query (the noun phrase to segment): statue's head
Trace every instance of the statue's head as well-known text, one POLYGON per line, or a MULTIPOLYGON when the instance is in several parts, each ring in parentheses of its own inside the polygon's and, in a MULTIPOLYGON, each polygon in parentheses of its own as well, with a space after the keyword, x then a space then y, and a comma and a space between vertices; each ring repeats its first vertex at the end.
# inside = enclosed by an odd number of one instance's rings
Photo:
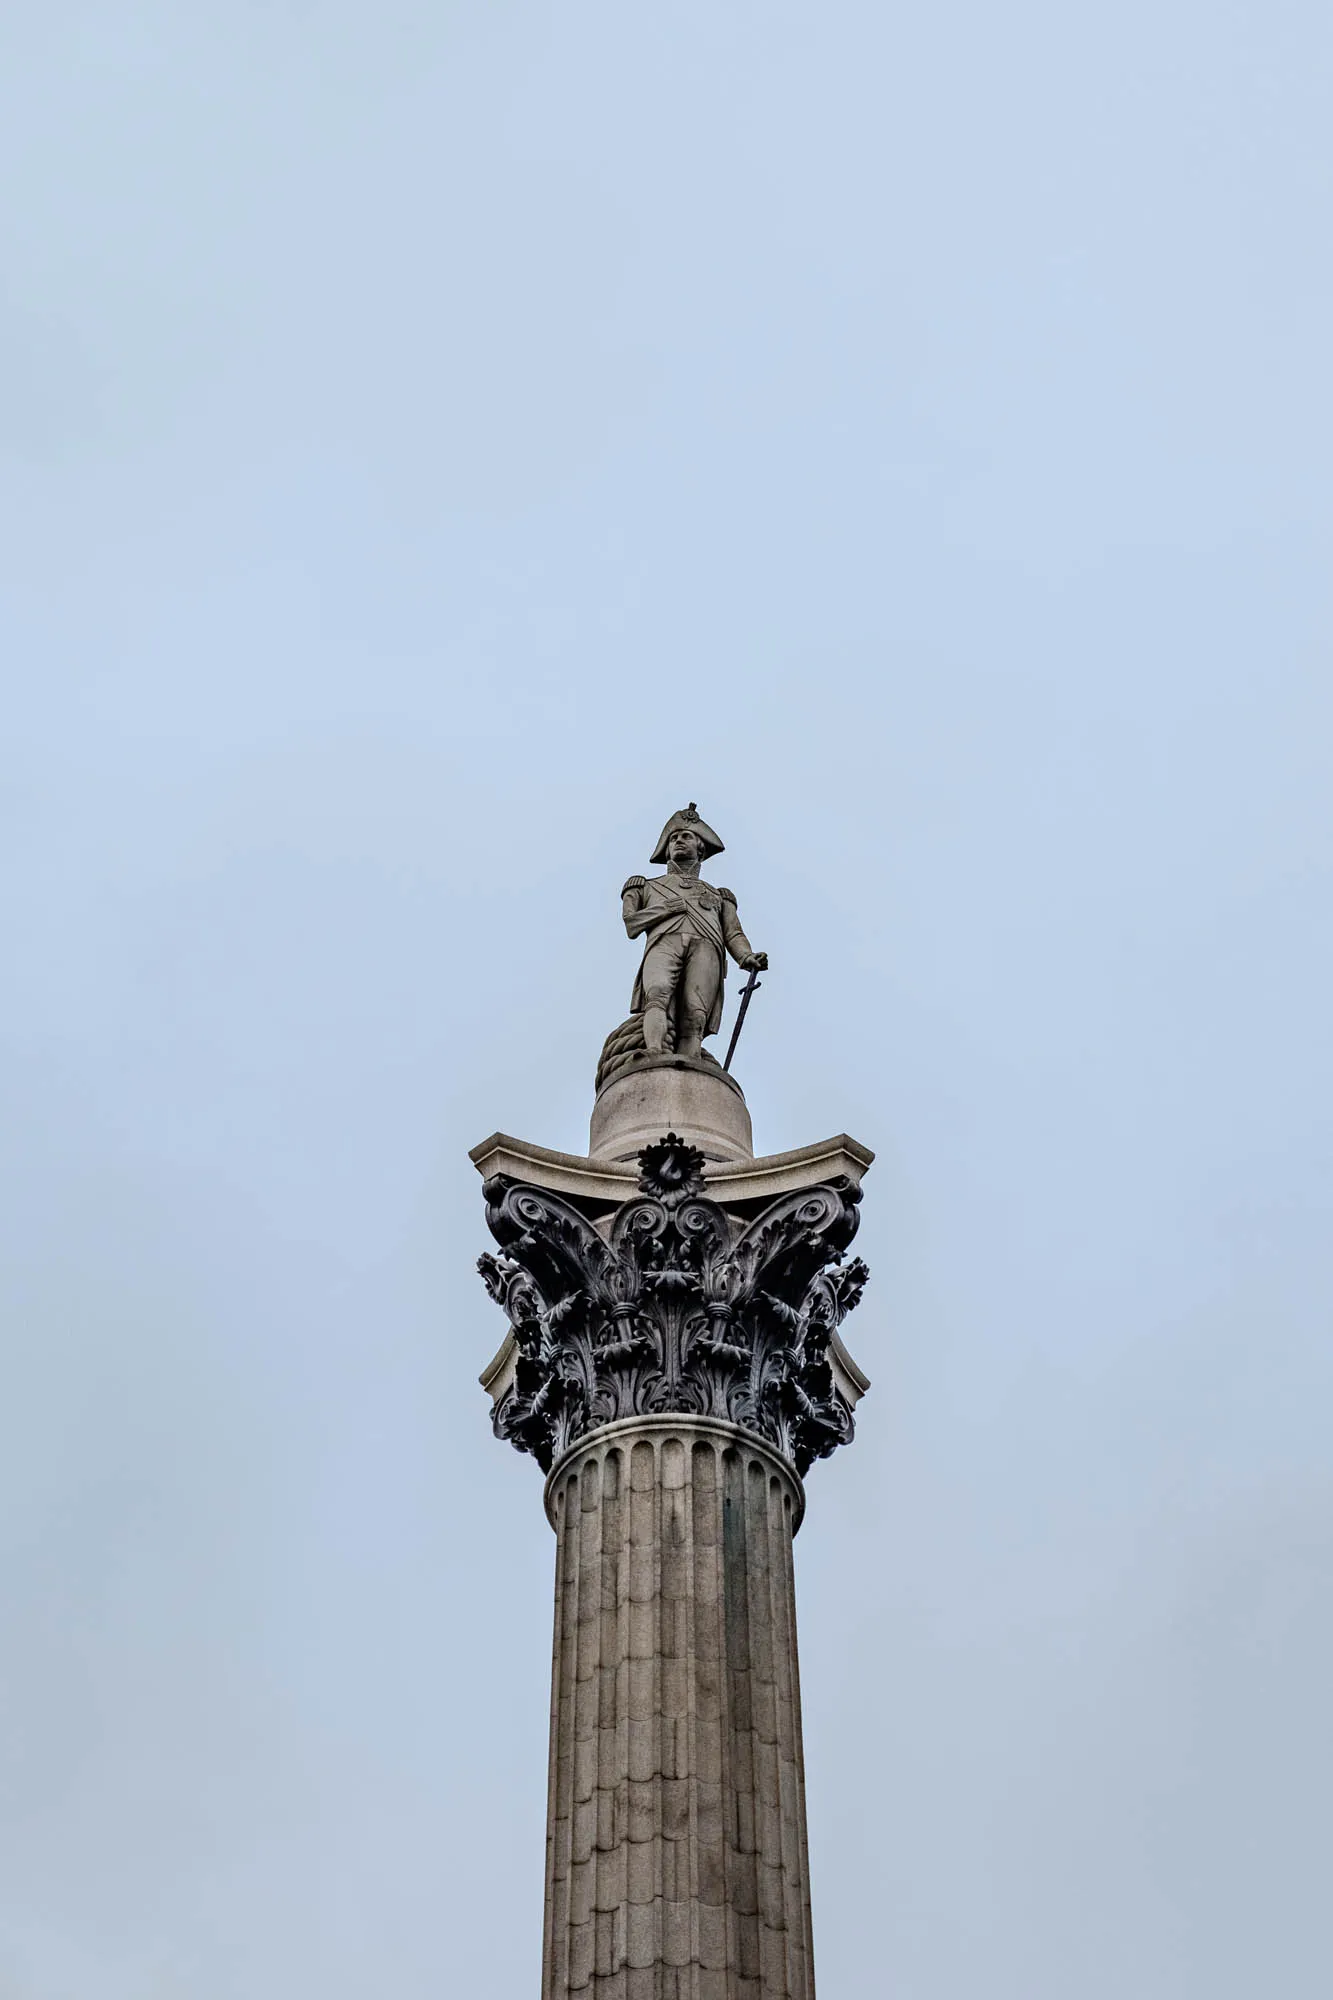
POLYGON ((666 844, 666 858, 669 866, 689 869, 701 863, 704 858, 703 843, 691 828, 678 828, 669 835, 666 844))
POLYGON ((696 805, 692 801, 687 807, 673 814, 664 828, 651 857, 652 862, 673 864, 678 867, 689 868, 725 850, 723 842, 700 816, 696 805))

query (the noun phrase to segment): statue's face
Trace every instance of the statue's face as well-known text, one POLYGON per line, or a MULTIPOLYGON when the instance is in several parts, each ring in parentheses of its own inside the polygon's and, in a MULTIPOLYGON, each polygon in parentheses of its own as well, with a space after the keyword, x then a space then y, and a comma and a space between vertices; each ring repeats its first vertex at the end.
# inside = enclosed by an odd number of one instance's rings
POLYGON ((687 869, 702 860, 703 852, 702 842, 697 835, 687 829, 676 829, 667 842, 667 854, 668 862, 687 869))

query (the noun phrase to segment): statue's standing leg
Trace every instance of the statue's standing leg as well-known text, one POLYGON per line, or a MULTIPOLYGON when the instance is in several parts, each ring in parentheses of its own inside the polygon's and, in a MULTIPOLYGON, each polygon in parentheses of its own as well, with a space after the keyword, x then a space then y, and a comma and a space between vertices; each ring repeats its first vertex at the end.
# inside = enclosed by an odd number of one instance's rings
POLYGON ((702 1039, 716 999, 722 968, 715 948, 707 940, 696 938, 689 941, 683 966, 677 1008, 679 1027, 676 1053, 698 1059, 702 1053, 702 1039))
POLYGON ((644 1043, 650 1057, 671 1053, 676 1043, 671 1016, 673 1003, 677 995, 687 943, 679 932, 652 943, 645 954, 642 971, 644 1043))

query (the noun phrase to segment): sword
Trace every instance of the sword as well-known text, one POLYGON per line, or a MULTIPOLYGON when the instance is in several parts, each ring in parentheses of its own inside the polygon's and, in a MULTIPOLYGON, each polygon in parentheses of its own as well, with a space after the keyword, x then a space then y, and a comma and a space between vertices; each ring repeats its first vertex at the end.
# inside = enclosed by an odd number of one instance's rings
POLYGON ((724 1072, 729 1072, 731 1063, 751 999, 761 983, 757 970, 752 970, 740 997, 739 1009, 725 1060, 723 1064, 724 1072))

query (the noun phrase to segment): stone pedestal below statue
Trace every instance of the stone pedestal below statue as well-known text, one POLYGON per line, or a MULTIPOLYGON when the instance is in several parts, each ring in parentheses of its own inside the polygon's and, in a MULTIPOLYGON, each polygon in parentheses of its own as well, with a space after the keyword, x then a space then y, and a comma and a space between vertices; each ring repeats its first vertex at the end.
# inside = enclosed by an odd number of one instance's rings
POLYGON ((605 1084, 597 1094, 591 1121, 589 1152, 592 1158, 632 1163, 643 1148, 671 1131, 698 1147, 711 1163, 753 1158, 752 1122, 739 1084, 714 1061, 675 1056, 641 1060, 605 1084))
POLYGON ((496 1430, 547 1469, 546 1508, 557 1535, 542 2000, 814 2000, 792 1544, 805 1505, 801 1469, 852 1437, 854 1407, 869 1385, 836 1330, 865 1284, 865 1266, 844 1256, 856 1229, 861 1180, 874 1155, 845 1134, 785 1154, 706 1161, 682 1191, 689 1147, 669 1146, 658 1128, 647 1162, 567 1155, 496 1133, 470 1154, 484 1180, 488 1223, 502 1253, 481 1260, 488 1288, 512 1319, 508 1337, 480 1379, 492 1398, 496 1430))

